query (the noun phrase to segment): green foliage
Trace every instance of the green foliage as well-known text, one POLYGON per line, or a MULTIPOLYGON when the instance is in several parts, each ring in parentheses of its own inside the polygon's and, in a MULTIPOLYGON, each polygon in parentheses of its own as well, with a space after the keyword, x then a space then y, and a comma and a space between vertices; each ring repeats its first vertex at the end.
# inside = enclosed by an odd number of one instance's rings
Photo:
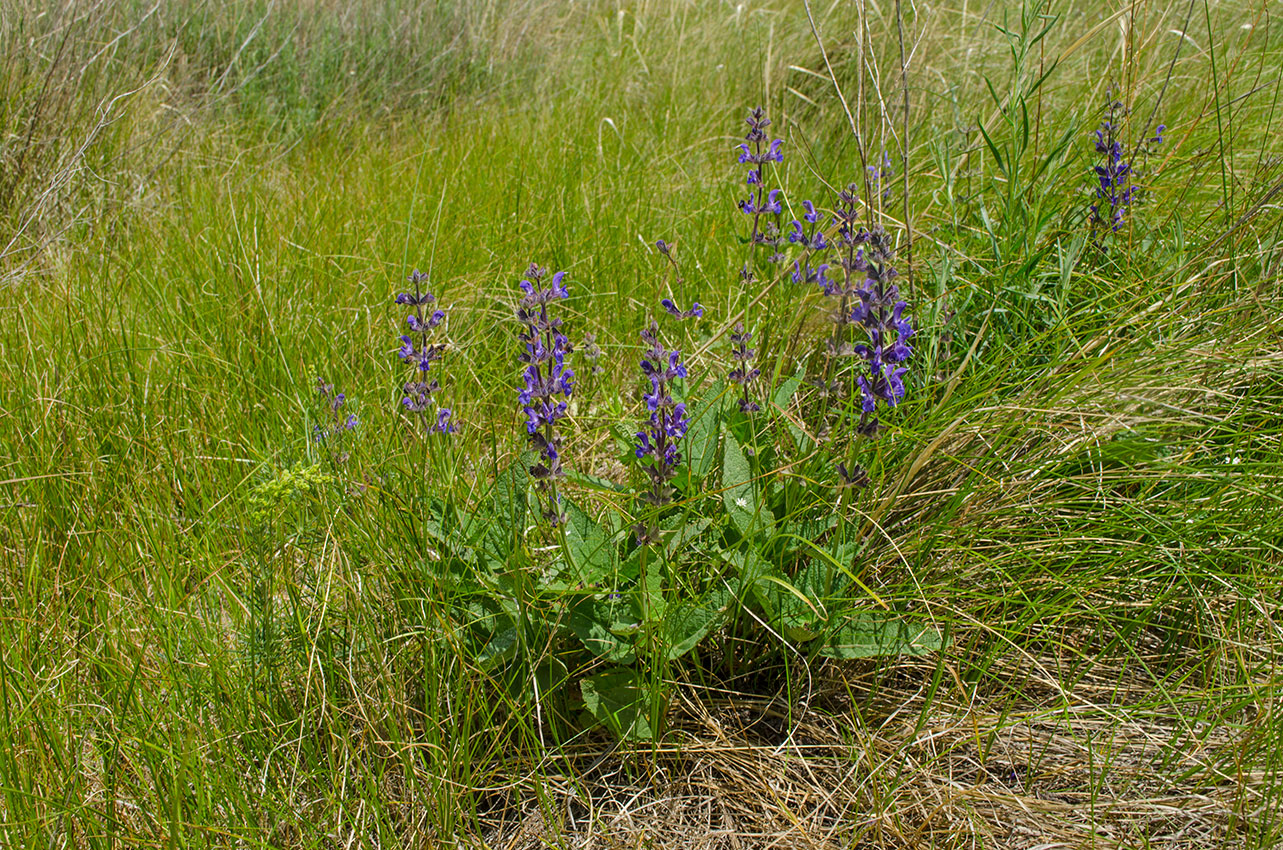
MULTIPOLYGON (((869 488, 838 490, 832 443, 816 434, 807 365, 827 327, 815 293, 791 284, 743 288, 730 137, 743 107, 765 100, 790 153, 785 199, 825 199, 817 180, 846 181, 865 153, 901 153, 894 4, 810 4, 827 61, 798 2, 756 4, 358 4, 352 10, 254 2, 161 4, 16 5, 0 23, 0 573, 0 844, 7 846, 433 846, 466 843, 537 798, 553 813, 573 761, 611 736, 673 770, 686 763, 687 705, 706 703, 735 755, 833 752, 853 811, 904 813, 905 794, 940 799, 957 843, 990 843, 1007 814, 960 807, 936 782, 995 782, 1001 758, 1021 777, 991 799, 1043 795, 1075 804, 1049 835, 1122 811, 1129 820, 1082 833, 1157 845, 1170 823, 1139 817, 1154 787, 1200 800, 1209 842, 1278 846, 1283 758, 1277 722, 1281 430, 1278 167, 1277 34, 1256 3, 1136 6, 1104 16, 1068 3, 957 10, 904 4, 909 50, 908 190, 914 262, 901 269, 920 324, 911 390, 876 443, 859 445, 869 488), (562 531, 537 526, 514 403, 513 289, 533 258, 571 271, 567 321, 602 344, 602 370, 574 396, 562 531), (659 545, 635 545, 633 482, 617 463, 637 419, 635 332, 658 296, 707 308, 688 328, 690 431, 659 545), (1141 211, 1102 256, 1080 226, 1091 190, 1086 156, 1106 75, 1140 116, 1156 106, 1171 129, 1141 211), (414 264, 429 268, 451 318, 445 337, 458 436, 424 446, 399 415, 391 295, 414 264), (346 466, 325 463, 306 427, 314 375, 325 374, 361 402, 360 450, 346 466), (724 329, 742 309, 770 386, 751 420, 727 396, 724 329), (659 279, 650 246, 660 235, 678 246, 684 280, 659 279), (834 728, 830 751, 795 732, 834 728), (852 112, 834 97, 830 63, 852 112)), ((835 825, 834 841, 876 847, 931 828, 892 817, 835 825)), ((883 213, 900 219, 904 175, 883 213)))

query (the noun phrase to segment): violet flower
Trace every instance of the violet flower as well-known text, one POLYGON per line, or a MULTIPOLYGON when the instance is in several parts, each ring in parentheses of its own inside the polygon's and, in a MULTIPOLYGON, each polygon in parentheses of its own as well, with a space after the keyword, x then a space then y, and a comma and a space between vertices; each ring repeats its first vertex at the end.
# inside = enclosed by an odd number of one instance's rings
POLYGON ((517 397, 527 419, 526 426, 531 445, 540 453, 540 460, 529 469, 544 502, 543 515, 553 526, 565 522, 555 481, 564 476, 561 460, 561 438, 556 424, 567 415, 568 401, 573 391, 574 373, 565 363, 566 355, 573 351, 573 345, 562 331, 562 318, 549 316, 548 304, 570 297, 564 282, 565 272, 555 272, 546 288, 542 286, 547 269, 532 263, 527 272, 529 279, 520 281, 523 296, 515 313, 522 326, 519 336, 525 346, 519 359, 524 365, 524 385, 517 397))
POLYGON ((864 436, 874 436, 879 428, 877 413, 879 402, 888 407, 895 407, 905 394, 904 378, 908 368, 903 365, 912 355, 913 349, 909 342, 915 331, 910 318, 904 314, 908 304, 900 299, 897 286, 892 282, 898 274, 890 264, 894 252, 886 233, 879 225, 856 236, 857 241, 864 246, 865 278, 864 286, 855 291, 858 298, 850 313, 850 321, 864 328, 868 341, 852 346, 852 352, 865 361, 867 371, 856 376, 861 392, 861 418, 857 431, 864 436))
POLYGON ((807 200, 802 202, 805 212, 803 218, 807 225, 797 219, 792 222, 793 230, 787 238, 790 243, 801 245, 809 251, 816 252, 826 250, 829 246, 820 227, 821 214, 814 207, 811 201, 807 200))
MULTIPOLYGON (((658 324, 652 320, 648 328, 641 332, 641 338, 646 347, 640 367, 650 386, 650 391, 644 395, 649 415, 645 428, 636 433, 635 457, 644 462, 643 468, 650 481, 650 487, 641 494, 642 501, 656 507, 672 503, 673 489, 669 484, 683 460, 678 446, 690 424, 685 403, 676 403, 672 396, 672 381, 688 376, 679 351, 666 349, 659 335, 658 324)), ((643 544, 657 542, 659 530, 653 525, 639 524, 635 530, 639 542, 643 544)))
POLYGON ((396 354, 404 363, 414 365, 416 378, 403 384, 402 407, 417 418, 425 434, 453 434, 457 429, 451 420, 453 414, 450 409, 437 407, 432 397, 440 388, 439 381, 428 376, 433 363, 441 359, 445 345, 429 341, 432 332, 445 321, 445 313, 438 308, 427 314, 427 309, 437 300, 425 287, 429 276, 414 269, 407 279, 414 287, 413 292, 402 292, 395 297, 395 304, 412 307, 413 311, 405 320, 412 333, 400 337, 401 344, 396 354))
POLYGON ((1134 188, 1131 184, 1131 163, 1124 158, 1123 146, 1119 136, 1124 105, 1119 101, 1113 101, 1110 106, 1108 117, 1095 132, 1096 140, 1095 149, 1101 156, 1101 163, 1093 167, 1097 180, 1095 191, 1095 201, 1090 208, 1093 226, 1097 228, 1109 228, 1111 232, 1119 230, 1134 196, 1134 188))
POLYGON ((869 186, 871 194, 880 194, 884 204, 890 200, 893 192, 893 184, 891 179, 895 176, 892 161, 887 153, 883 152, 880 165, 869 164, 867 168, 869 179, 869 186))
POLYGON ((336 462, 345 463, 349 458, 349 452, 344 449, 345 436, 357 427, 358 419, 355 413, 344 413, 342 409, 346 403, 346 395, 341 392, 335 393, 333 385, 318 377, 316 383, 317 394, 320 398, 321 421, 313 427, 312 438, 314 442, 324 445, 336 462))
POLYGON ((833 281, 822 275, 815 281, 826 296, 837 299, 838 303, 832 314, 835 329, 828 343, 828 356, 850 355, 854 351, 847 337, 847 328, 852 322, 852 305, 866 279, 869 267, 863 247, 870 235, 859 225, 860 213, 858 187, 853 182, 838 194, 832 222, 836 229, 834 248, 838 251, 837 265, 842 273, 841 282, 833 281))
POLYGON ((737 323, 730 335, 732 346, 731 356, 735 364, 728 377, 731 382, 740 386, 741 393, 738 405, 741 412, 752 413, 761 410, 760 405, 751 399, 749 393, 750 386, 760 375, 760 369, 752 365, 757 350, 746 348, 752 337, 752 333, 745 330, 742 323, 737 323))
POLYGON ((666 298, 661 301, 661 305, 665 311, 679 319, 684 319, 703 316, 703 308, 698 302, 694 302, 691 308, 687 310, 682 310, 678 308, 672 300, 666 298))
POLYGON ((782 139, 774 139, 767 144, 766 128, 771 124, 762 107, 756 107, 745 120, 749 128, 744 143, 740 143, 738 162, 750 166, 745 180, 749 191, 748 198, 738 201, 739 208, 744 214, 752 216, 751 243, 755 245, 766 245, 775 246, 779 244, 778 223, 772 222, 770 228, 764 227, 762 219, 764 215, 779 217, 782 211, 778 188, 768 190, 766 186, 766 166, 783 162, 782 139))
MULTIPOLYGON (((1095 149, 1100 158, 1100 163, 1092 167, 1097 182, 1094 189, 1094 201, 1089 207, 1092 228, 1100 234, 1119 231, 1130 208, 1140 195, 1142 188, 1136 180, 1135 157, 1125 154, 1122 136, 1128 112, 1122 101, 1111 101, 1106 118, 1095 132, 1095 149)), ((1152 137, 1147 138, 1133 149, 1132 154, 1148 155, 1150 146, 1163 144, 1166 125, 1160 123, 1152 137)))

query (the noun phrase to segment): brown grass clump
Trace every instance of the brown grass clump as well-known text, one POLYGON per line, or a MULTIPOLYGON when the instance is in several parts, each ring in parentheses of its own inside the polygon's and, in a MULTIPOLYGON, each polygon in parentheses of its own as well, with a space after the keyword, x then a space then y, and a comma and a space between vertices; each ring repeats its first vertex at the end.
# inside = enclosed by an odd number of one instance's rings
POLYGON ((1093 675, 1068 686, 1027 671, 1058 669, 1063 659, 1011 657, 989 668, 991 683, 1005 679, 1016 687, 967 685, 960 676, 961 658, 873 667, 828 666, 819 672, 810 708, 684 689, 675 704, 670 735, 658 749, 643 745, 568 756, 544 778, 542 787, 514 787, 484 820, 489 829, 478 846, 511 850, 544 847, 603 848, 1002 848, 1103 847, 1197 848, 1241 846, 1269 813, 1258 810, 1265 775, 1236 773, 1235 766, 1269 738, 1270 710, 1248 707, 1235 716, 1207 716, 1207 694, 1176 690, 1155 701, 1155 685, 1137 665, 1093 666, 1093 675))

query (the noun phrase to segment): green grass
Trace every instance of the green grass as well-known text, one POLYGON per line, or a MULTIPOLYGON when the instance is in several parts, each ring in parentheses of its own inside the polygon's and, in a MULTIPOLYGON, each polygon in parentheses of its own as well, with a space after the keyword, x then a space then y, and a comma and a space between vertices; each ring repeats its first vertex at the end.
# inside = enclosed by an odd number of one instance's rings
MULTIPOLYGON (((674 664, 670 733, 658 744, 611 746, 599 729, 553 745, 551 710, 475 659, 445 611, 452 589, 435 583, 412 517, 421 493, 475 505, 524 446, 516 395, 515 285, 531 260, 570 272, 573 337, 596 333, 606 369, 578 394, 565 451, 571 468, 634 486, 613 430, 641 418, 637 331, 663 295, 706 305, 685 346, 692 375, 711 382, 726 370, 725 343, 709 344, 745 303, 733 148, 746 107, 765 102, 787 146, 783 180, 791 204, 860 176, 860 152, 801 3, 687 5, 362 3, 352 13, 284 11, 261 3, 94 6, 82 20, 4 4, 0 13, 0 641, 0 846, 512 846, 522 825, 542 824, 554 846, 593 834, 606 846, 683 846, 733 830, 745 844, 988 847, 1045 839, 1082 847, 1275 846, 1283 837, 1279 630, 1283 379, 1279 279, 1279 35, 1261 3, 1154 3, 1100 10, 973 4, 907 12, 912 301, 921 329, 909 396, 865 455, 873 480, 849 515, 865 529, 859 576, 881 599, 946 631, 948 648, 925 658, 801 665, 763 632, 737 651, 767 658, 754 677, 719 682, 698 659, 674 664), (395 293, 411 267, 427 269, 449 317, 442 387, 463 428, 430 471, 400 418, 395 293), (1085 237, 1090 140, 1111 83, 1143 120, 1159 97, 1169 139, 1150 162, 1146 197, 1103 257, 1085 237), (310 438, 317 375, 346 391, 361 419, 349 465, 334 471, 310 438), (685 280, 671 292, 653 240, 676 242, 685 280), (140 86, 83 149, 102 102, 140 86)), ((817 28, 870 156, 890 152, 898 185, 882 216, 903 241, 899 56, 893 3, 866 9, 871 72, 860 75, 857 6, 811 4, 817 28)), ((768 352, 824 329, 819 297, 782 285, 749 313, 768 352)), ((616 497, 569 485, 598 514, 616 497)))

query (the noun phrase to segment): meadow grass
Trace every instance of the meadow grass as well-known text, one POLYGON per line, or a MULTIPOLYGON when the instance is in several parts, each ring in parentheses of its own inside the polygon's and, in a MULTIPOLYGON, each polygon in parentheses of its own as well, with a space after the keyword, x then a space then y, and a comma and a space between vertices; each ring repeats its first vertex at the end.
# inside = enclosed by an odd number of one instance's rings
MULTIPOLYGON (((909 115, 903 113, 896 4, 475 3, 191 3, 1 7, 0 16, 0 364, 0 844, 13 847, 810 846, 1274 847, 1283 839, 1279 648, 1283 354, 1279 344, 1279 34, 1261 2, 903 6, 909 115), (568 324, 602 346, 602 374, 583 379, 567 428, 568 493, 599 512, 632 503, 594 480, 639 487, 619 432, 643 417, 637 333, 663 296, 706 307, 683 341, 695 387, 726 372, 725 331, 757 293, 744 290, 734 153, 747 107, 766 104, 790 153, 779 175, 792 206, 855 179, 886 151, 896 188, 876 213, 899 238, 903 288, 920 325, 909 393, 865 458, 873 484, 844 507, 863 530, 858 573, 872 595, 942 631, 945 649, 918 657, 826 662, 785 652, 766 630, 728 630, 670 668, 667 732, 655 742, 618 741, 590 723, 566 731, 504 671, 481 663, 444 611, 456 592, 434 574, 415 520, 415 492, 476 506, 526 447, 517 394, 516 285, 531 260, 569 272, 568 324), (400 415, 394 296, 411 267, 427 270, 448 317, 441 391, 461 430, 429 463, 400 415), (1155 109, 1169 136, 1146 164, 1145 194, 1103 252, 1088 234, 1093 139, 1111 85, 1140 122, 1155 109), (344 465, 311 440, 318 375, 343 390, 360 419, 344 465), (721 651, 748 657, 753 675, 713 676, 721 651), (684 278, 677 284, 652 244, 675 242, 684 278)), ((796 368, 785 355, 826 331, 819 294, 781 283, 748 311, 776 386, 796 368)))

